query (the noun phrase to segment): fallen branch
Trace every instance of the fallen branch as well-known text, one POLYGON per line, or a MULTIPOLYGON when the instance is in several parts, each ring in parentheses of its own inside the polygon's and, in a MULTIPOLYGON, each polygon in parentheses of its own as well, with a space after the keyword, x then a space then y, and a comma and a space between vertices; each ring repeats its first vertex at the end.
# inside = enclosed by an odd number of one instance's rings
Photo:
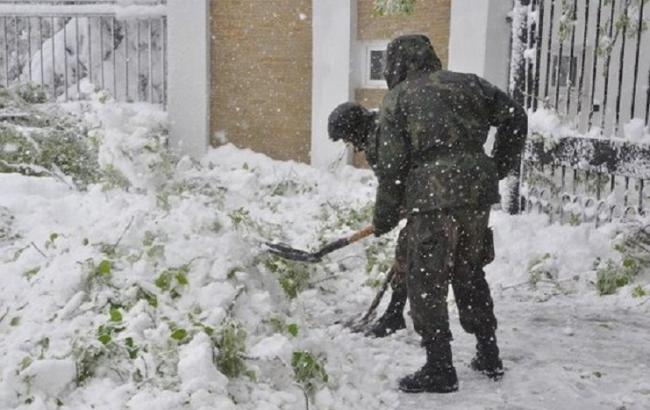
POLYGON ((305 400, 305 402, 306 410, 309 410, 309 397, 307 392, 300 384, 296 383, 294 383, 303 393, 305 400))
POLYGON ((5 312, 5 313, 0 316, 0 323, 5 319, 8 314, 10 310, 8 306, 5 312))
POLYGON ((113 246, 113 249, 116 249, 119 245, 125 235, 132 225, 135 219, 135 216, 132 216, 129 222, 117 240, 113 246))
POLYGON ((226 310, 226 317, 230 317, 231 316, 235 306, 236 302, 241 295, 244 291, 245 290, 245 286, 240 286, 237 290, 237 291, 233 299, 226 310))
POLYGON ((30 244, 34 249, 44 257, 47 258, 47 255, 40 249, 39 249, 37 245, 32 241, 30 244))

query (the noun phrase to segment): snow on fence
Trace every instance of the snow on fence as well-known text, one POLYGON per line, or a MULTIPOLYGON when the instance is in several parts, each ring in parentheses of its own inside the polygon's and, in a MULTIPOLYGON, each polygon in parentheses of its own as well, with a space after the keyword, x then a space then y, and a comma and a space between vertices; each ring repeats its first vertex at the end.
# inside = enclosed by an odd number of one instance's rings
POLYGON ((648 134, 650 103, 650 32, 648 26, 650 7, 648 0, 517 0, 513 12, 513 57, 511 67, 511 92, 529 111, 535 119, 531 121, 531 135, 523 165, 521 207, 548 213, 554 221, 576 223, 587 220, 598 223, 644 214, 648 200, 644 181, 650 178, 650 150, 648 134))
POLYGON ((143 101, 165 105, 167 98, 167 86, 166 5, 160 0, 82 0, 69 1, 53 0, 22 0, 18 1, 0 0, 0 85, 7 87, 22 83, 30 83, 42 85, 51 102, 81 98, 86 82, 108 91, 119 101, 143 101))

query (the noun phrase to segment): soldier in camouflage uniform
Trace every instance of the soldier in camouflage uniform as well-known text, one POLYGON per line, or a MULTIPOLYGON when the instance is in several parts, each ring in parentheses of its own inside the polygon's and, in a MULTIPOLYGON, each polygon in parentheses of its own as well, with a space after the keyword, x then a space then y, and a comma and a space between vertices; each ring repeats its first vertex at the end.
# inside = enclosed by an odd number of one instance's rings
MULTIPOLYGON (((348 102, 340 105, 330 114, 328 122, 328 130, 330 138, 335 141, 341 140, 354 146, 355 150, 363 152, 370 167, 374 169, 376 162, 376 146, 378 126, 378 113, 367 110, 359 104, 348 102)), ((367 332, 367 336, 384 337, 406 327, 403 314, 404 309, 407 299, 407 287, 406 283, 407 269, 407 255, 406 232, 404 228, 399 235, 396 247, 394 264, 391 268, 393 276, 391 283, 392 293, 390 302, 385 312, 367 332)))
POLYGON ((428 38, 419 34, 396 38, 388 45, 385 76, 389 89, 381 107, 377 140, 374 146, 376 159, 375 172, 379 181, 373 221, 377 237, 390 231, 398 224, 402 205, 407 211, 408 295, 415 329, 421 336, 427 355, 426 364, 418 371, 399 380, 399 388, 406 392, 450 392, 459 389, 450 346, 451 335, 446 300, 449 284, 453 287, 462 327, 477 337, 477 354, 471 366, 496 380, 503 372, 495 335, 497 324, 493 311, 493 304, 483 268, 492 256, 492 246, 484 246, 491 238, 491 231, 488 227, 490 205, 499 202, 498 181, 518 167, 527 132, 527 119, 525 111, 501 90, 475 75, 457 73, 443 70, 428 38), (493 158, 486 156, 483 147, 491 126, 497 127, 493 158))

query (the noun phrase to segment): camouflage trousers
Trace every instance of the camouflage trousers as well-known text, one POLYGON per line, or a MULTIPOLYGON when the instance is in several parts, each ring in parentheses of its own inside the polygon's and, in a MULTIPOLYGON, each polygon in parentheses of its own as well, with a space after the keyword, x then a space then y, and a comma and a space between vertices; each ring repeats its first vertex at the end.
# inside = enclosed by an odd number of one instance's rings
MULTIPOLYGON (((398 244, 397 262, 406 255, 407 275, 401 275, 403 284, 405 278, 414 326, 421 337, 423 346, 449 342, 452 338, 449 323, 447 304, 448 290, 450 283, 453 289, 462 327, 467 332, 479 335, 484 334, 491 334, 497 329, 497 321, 493 312, 493 303, 483 267, 493 260, 494 254, 492 231, 488 228, 489 210, 474 210, 459 209, 411 215, 398 244)), ((392 288, 401 285, 398 278, 392 288)))

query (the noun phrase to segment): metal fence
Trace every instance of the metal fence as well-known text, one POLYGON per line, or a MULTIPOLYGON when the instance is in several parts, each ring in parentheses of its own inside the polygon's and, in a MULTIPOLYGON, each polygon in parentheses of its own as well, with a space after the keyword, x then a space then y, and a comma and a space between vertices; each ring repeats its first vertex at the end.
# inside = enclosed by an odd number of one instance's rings
POLYGON ((598 223, 645 213, 646 196, 645 181, 650 178, 650 148, 625 141, 627 127, 635 126, 637 130, 648 126, 650 106, 650 32, 647 28, 650 17, 650 3, 646 0, 517 0, 513 16, 514 29, 511 93, 531 112, 541 109, 552 110, 564 124, 562 133, 544 141, 540 135, 533 135, 527 147, 522 173, 521 204, 524 208, 548 213, 553 220, 564 222, 594 221, 598 223))
POLYGON ((8 87, 23 83, 36 84, 42 86, 50 101, 64 101, 81 98, 91 89, 105 89, 120 101, 140 101, 166 105, 167 72, 166 18, 164 2, 156 0, 144 1, 128 6, 118 6, 115 0, 78 0, 74 1, 30 0, 14 1, 0 0, 0 85, 8 87))

